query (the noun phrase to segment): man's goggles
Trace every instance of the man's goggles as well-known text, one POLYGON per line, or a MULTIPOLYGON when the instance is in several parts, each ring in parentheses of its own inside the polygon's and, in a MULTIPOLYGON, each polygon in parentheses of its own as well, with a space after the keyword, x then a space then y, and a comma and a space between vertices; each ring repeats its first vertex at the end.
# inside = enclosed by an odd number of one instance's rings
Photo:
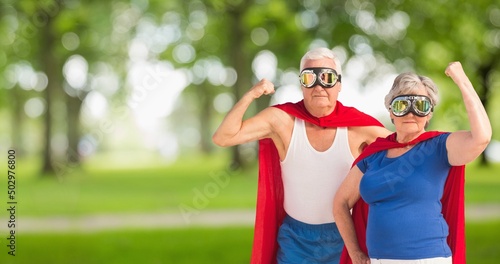
POLYGON ((420 95, 400 95, 402 96, 395 97, 392 101, 390 107, 391 112, 397 117, 401 117, 406 115, 410 112, 420 117, 424 117, 428 115, 433 111, 433 107, 430 98, 426 96, 420 95))
POLYGON ((330 88, 334 86, 337 82, 341 82, 341 76, 334 69, 328 68, 314 67, 316 68, 307 68, 303 69, 299 76, 301 84, 306 88, 311 88, 315 86, 315 85, 319 85, 325 88, 330 88))

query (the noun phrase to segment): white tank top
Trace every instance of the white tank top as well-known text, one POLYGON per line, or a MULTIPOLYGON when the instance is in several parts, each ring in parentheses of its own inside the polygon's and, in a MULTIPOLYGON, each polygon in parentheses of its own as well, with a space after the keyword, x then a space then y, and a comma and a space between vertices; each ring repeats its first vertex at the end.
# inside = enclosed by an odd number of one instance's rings
POLYGON ((285 158, 281 163, 282 174, 284 189, 284 210, 293 218, 308 224, 318 224, 335 222, 333 215, 333 199, 338 188, 344 179, 351 167, 354 158, 349 148, 347 128, 338 128, 332 146, 325 151, 321 152, 314 149, 310 143, 307 137, 304 120, 295 117, 294 126, 290 143, 285 158))

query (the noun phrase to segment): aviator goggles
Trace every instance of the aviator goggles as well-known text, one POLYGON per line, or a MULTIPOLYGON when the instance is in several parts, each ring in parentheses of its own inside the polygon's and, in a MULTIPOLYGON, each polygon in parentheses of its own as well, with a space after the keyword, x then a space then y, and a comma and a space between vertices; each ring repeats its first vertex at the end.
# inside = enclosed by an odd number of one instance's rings
POLYGON ((428 115, 433 111, 433 107, 430 98, 426 96, 420 95, 402 95, 394 98, 391 103, 390 109, 394 116, 401 117, 406 115, 410 112, 420 117, 424 117, 428 115))
POLYGON ((334 69, 328 68, 315 67, 313 68, 307 68, 303 69, 299 76, 301 84, 306 88, 311 88, 317 85, 321 85, 319 86, 326 88, 330 88, 334 86, 337 82, 341 82, 341 76, 334 69))

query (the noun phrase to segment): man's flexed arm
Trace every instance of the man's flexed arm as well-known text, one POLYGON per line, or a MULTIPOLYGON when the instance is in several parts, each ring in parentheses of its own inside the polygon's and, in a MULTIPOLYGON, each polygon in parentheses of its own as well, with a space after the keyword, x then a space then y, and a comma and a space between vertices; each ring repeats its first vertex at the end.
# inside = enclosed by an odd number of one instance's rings
POLYGON ((268 118, 270 114, 267 108, 255 116, 244 121, 243 122, 243 117, 246 111, 252 102, 263 95, 266 95, 274 93, 274 86, 270 81, 263 79, 251 88, 233 107, 228 113, 212 137, 213 142, 217 145, 222 146, 231 146, 257 140, 269 136, 272 132, 272 127, 268 118))

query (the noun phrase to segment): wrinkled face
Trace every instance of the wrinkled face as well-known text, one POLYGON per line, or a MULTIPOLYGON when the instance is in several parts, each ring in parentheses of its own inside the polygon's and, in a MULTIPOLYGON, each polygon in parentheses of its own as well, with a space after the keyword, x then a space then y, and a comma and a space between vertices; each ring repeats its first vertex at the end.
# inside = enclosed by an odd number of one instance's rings
POLYGON ((332 59, 325 58, 324 59, 308 60, 304 62, 302 74, 306 70, 307 75, 301 75, 301 86, 306 106, 317 107, 334 107, 339 93, 341 89, 341 84, 339 76, 336 71, 336 66, 332 59))
POLYGON ((429 122, 432 116, 432 104, 424 87, 423 86, 410 95, 399 95, 392 100, 390 108, 390 115, 398 132, 407 133, 417 133, 425 131, 426 124, 429 122))

